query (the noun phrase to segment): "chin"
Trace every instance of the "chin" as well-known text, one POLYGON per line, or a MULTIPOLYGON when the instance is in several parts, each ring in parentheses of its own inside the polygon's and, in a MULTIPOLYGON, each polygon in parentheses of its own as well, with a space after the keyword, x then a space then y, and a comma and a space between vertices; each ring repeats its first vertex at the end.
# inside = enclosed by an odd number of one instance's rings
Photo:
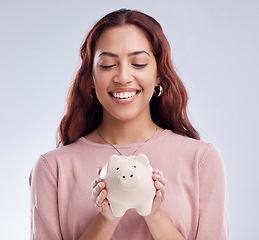
POLYGON ((117 120, 122 121, 131 121, 137 119, 140 114, 134 115, 136 114, 129 113, 127 114, 117 114, 112 116, 117 120))
POLYGON ((129 107, 131 106, 121 108, 121 107, 116 108, 114 107, 109 109, 109 111, 106 109, 104 109, 104 117, 107 116, 107 119, 112 119, 120 121, 131 121, 145 119, 148 117, 150 117, 150 107, 148 103, 146 107, 140 108, 137 105, 129 107))
MULTIPOLYGON (((114 119, 116 121, 133 121, 141 118, 143 115, 141 111, 140 112, 138 111, 131 111, 129 109, 126 111, 111 112, 107 113, 106 111, 107 115, 107 119, 114 119)), ((105 117, 105 112, 104 115, 105 117)))

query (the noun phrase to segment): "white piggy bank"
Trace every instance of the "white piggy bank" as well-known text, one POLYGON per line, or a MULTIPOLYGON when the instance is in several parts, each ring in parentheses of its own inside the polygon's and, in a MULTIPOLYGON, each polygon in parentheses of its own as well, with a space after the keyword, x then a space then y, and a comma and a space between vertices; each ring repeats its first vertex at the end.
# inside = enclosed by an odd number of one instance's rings
POLYGON ((152 178, 152 172, 153 170, 146 155, 142 154, 136 156, 123 156, 113 155, 110 157, 100 173, 100 178, 106 183, 107 195, 112 211, 115 217, 122 217, 127 210, 134 208, 142 216, 146 216, 150 214, 154 197, 156 192, 152 178))

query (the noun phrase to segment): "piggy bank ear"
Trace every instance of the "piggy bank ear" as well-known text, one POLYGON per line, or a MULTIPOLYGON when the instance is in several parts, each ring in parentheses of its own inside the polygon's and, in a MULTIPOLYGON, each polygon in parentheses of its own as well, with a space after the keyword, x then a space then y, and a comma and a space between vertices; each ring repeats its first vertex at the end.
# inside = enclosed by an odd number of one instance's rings
POLYGON ((117 168, 120 163, 122 162, 122 158, 118 155, 113 155, 108 159, 107 166, 107 171, 108 173, 111 169, 116 168, 117 168))
POLYGON ((117 168, 118 164, 122 161, 121 157, 117 155, 111 155, 108 160, 107 162, 102 169, 100 175, 98 176, 102 179, 104 179, 109 171, 113 168, 117 168))
POLYGON ((138 154, 134 160, 140 163, 146 167, 146 168, 151 169, 152 172, 153 169, 150 164, 149 160, 145 154, 139 154, 139 156, 138 154))

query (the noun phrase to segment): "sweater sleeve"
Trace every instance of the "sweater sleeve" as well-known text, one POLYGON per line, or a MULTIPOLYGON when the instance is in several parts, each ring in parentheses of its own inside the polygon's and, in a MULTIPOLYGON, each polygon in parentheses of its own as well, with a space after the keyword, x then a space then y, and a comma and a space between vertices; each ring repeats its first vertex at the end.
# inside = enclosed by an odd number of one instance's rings
POLYGON ((198 167, 199 169, 199 225, 196 239, 199 240, 209 239, 212 240, 225 240, 229 239, 228 207, 228 202, 227 197, 226 186, 225 173, 222 159, 219 153, 214 146, 210 144, 198 167))
POLYGON ((41 155, 30 175, 30 179, 29 180, 30 184, 31 196, 31 239, 43 239, 54 240, 62 239, 59 222, 58 206, 57 204, 58 200, 57 195, 57 173, 54 172, 49 164, 46 159, 41 155))

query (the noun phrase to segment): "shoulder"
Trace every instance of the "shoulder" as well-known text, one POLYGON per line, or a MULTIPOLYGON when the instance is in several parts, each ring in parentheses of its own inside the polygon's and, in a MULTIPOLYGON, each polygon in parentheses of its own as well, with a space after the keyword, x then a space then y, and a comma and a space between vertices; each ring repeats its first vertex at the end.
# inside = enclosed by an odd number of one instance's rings
POLYGON ((195 159, 197 164, 200 166, 209 158, 209 159, 213 158, 214 159, 221 160, 221 157, 219 152, 215 146, 211 143, 205 142, 201 140, 198 140, 183 136, 175 133, 170 130, 165 130, 160 140, 161 145, 165 147, 168 151, 176 155, 181 157, 191 159, 189 158, 195 159))
POLYGON ((81 138, 79 138, 74 142, 68 145, 62 146, 58 148, 49 151, 41 154, 40 155, 35 165, 34 170, 36 169, 43 170, 41 169, 46 169, 54 176, 58 175, 57 174, 57 170, 61 164, 62 165, 63 165, 69 162, 73 159, 79 158, 81 154, 82 156, 82 151, 87 151, 87 145, 83 142, 81 138))
POLYGON ((210 144, 211 146, 211 143, 203 142, 205 141, 198 140, 184 136, 178 134, 173 132, 170 130, 164 130, 164 132, 163 132, 160 140, 161 144, 164 144, 172 147, 173 146, 179 150, 194 151, 200 150, 204 150, 209 147, 210 144))
POLYGON ((53 149, 49 151, 42 154, 41 155, 49 159, 50 158, 62 156, 69 154, 67 153, 71 154, 75 153, 81 149, 82 149, 83 143, 82 138, 78 138, 76 141, 67 145, 63 145, 55 149, 53 149))

